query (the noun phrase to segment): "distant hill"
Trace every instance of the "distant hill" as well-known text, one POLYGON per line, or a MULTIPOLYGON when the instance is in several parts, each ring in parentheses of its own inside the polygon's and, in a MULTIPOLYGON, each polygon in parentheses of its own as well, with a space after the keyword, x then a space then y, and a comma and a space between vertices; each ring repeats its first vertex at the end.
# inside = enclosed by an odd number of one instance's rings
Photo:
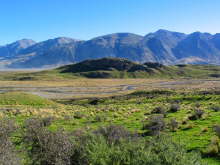
POLYGON ((118 33, 101 36, 87 41, 82 41, 64 37, 52 39, 38 43, 31 40, 23 40, 4 46, 0 46, 0 68, 22 69, 23 68, 49 68, 61 66, 63 65, 77 63, 86 60, 93 59, 97 59, 105 57, 125 58, 131 61, 140 63, 151 62, 161 63, 165 65, 186 64, 207 64, 220 65, 220 34, 213 35, 208 33, 195 32, 191 34, 187 34, 163 30, 157 30, 159 31, 142 36, 130 33, 118 33))
POLYGON ((167 66, 157 63, 149 62, 142 64, 135 63, 130 61, 126 59, 116 58, 100 58, 102 59, 88 60, 79 63, 65 66, 58 68, 52 71, 54 74, 54 71, 60 75, 71 75, 75 77, 98 78, 220 78, 220 66, 202 65, 181 65, 167 66))
POLYGON ((62 73, 72 72, 73 73, 83 72, 96 71, 102 70, 105 71, 115 71, 113 70, 122 71, 132 72, 137 71, 147 71, 148 69, 146 66, 136 63, 130 61, 126 59, 112 58, 100 58, 102 59, 91 60, 87 60, 76 64, 65 66, 58 69, 60 69, 62 73))
POLYGON ((70 73, 75 74, 73 75, 80 76, 90 78, 135 78, 140 77, 144 78, 145 77, 149 74, 153 74, 154 70, 152 69, 160 69, 166 66, 156 63, 152 63, 140 64, 133 62, 130 61, 126 59, 118 58, 100 58, 102 59, 88 60, 79 63, 65 66, 57 69, 61 74, 70 73))

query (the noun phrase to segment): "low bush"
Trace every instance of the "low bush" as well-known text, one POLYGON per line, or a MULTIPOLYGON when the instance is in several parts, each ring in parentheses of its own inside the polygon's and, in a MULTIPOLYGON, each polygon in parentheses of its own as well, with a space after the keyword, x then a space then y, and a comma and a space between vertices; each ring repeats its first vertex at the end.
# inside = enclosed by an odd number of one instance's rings
POLYGON ((166 110, 162 107, 158 107, 154 108, 151 112, 151 114, 161 114, 165 116, 166 114, 166 110))
POLYGON ((170 130, 174 132, 175 130, 176 132, 179 126, 179 123, 175 120, 177 119, 171 119, 169 123, 169 126, 170 130))
POLYGON ((123 127, 121 126, 111 125, 107 127, 102 127, 95 131, 94 133, 97 135, 102 135, 106 140, 109 144, 115 144, 120 142, 120 140, 125 139, 131 138, 134 137, 138 136, 134 134, 133 134, 127 130, 123 127))
POLYGON ((204 156, 217 156, 219 152, 219 138, 215 136, 211 138, 211 142, 206 149, 202 152, 204 156))
POLYGON ((149 135, 159 135, 161 132, 162 131, 165 129, 166 125, 165 121, 164 120, 164 116, 162 115, 154 115, 156 116, 152 116, 147 122, 148 123, 145 123, 142 129, 147 131, 146 134, 149 135))
POLYGON ((81 119, 85 117, 85 115, 83 113, 79 112, 75 112, 74 114, 74 118, 79 119, 81 119))
POLYGON ((216 112, 220 112, 220 106, 215 106, 217 105, 213 106, 212 105, 211 109, 216 112))
POLYGON ((197 107, 194 111, 194 113, 189 116, 189 119, 192 120, 197 120, 201 118, 203 117, 201 116, 203 116, 205 112, 202 110, 198 108, 197 107))
POLYGON ((95 122, 104 122, 108 120, 108 117, 106 115, 102 114, 102 115, 99 114, 95 116, 94 121, 95 122))
POLYGON ((105 101, 102 99, 96 98, 89 101, 90 106, 91 105, 98 105, 99 103, 103 103, 105 101))
POLYGON ((220 125, 215 125, 213 128, 213 129, 218 137, 220 138, 220 125))
POLYGON ((178 104, 171 104, 169 111, 170 112, 174 113, 175 112, 179 111, 180 109, 180 105, 178 104))

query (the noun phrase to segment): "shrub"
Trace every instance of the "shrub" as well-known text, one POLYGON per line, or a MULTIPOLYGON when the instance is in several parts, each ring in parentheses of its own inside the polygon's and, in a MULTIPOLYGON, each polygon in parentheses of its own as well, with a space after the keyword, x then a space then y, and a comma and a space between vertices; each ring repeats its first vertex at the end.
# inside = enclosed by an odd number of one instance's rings
POLYGON ((147 134, 152 135, 159 135, 160 133, 160 132, 164 130, 166 126, 166 123, 165 123, 163 115, 155 115, 157 116, 152 116, 146 124, 144 124, 143 129, 143 130, 147 130, 148 131, 147 134))
POLYGON ((0 164, 3 165, 17 165, 21 164, 16 152, 14 146, 10 140, 10 135, 14 132, 16 128, 14 122, 10 120, 6 119, 1 119, 0 122, 0 164))
POLYGON ((193 165, 198 164, 202 165, 200 155, 194 152, 190 152, 188 153, 185 148, 181 145, 173 141, 171 137, 162 135, 155 138, 151 139, 148 145, 152 149, 151 153, 152 157, 154 155, 156 158, 153 159, 156 161, 152 162, 152 165, 176 165, 174 164, 183 165, 193 165))
POLYGON ((206 156, 214 156, 218 155, 219 149, 220 148, 216 145, 211 144, 209 145, 208 146, 203 152, 203 155, 206 156))
POLYGON ((172 142, 171 137, 163 136, 154 137, 148 140, 140 137, 135 140, 127 139, 122 138, 118 143, 113 144, 108 142, 105 137, 100 134, 91 134, 78 137, 78 142, 73 156, 72 157, 72 163, 75 165, 110 165, 144 165, 142 164, 149 165, 176 165, 174 164, 183 165, 190 165, 201 164, 201 157, 197 154, 192 152, 188 153, 185 148, 177 143, 172 142))
POLYGON ((215 125, 213 128, 217 136, 220 138, 220 125, 215 125))
POLYGON ((45 117, 47 118, 42 118, 41 121, 44 127, 45 126, 46 127, 51 125, 53 120, 55 119, 52 117, 45 117))
POLYGON ((220 106, 212 106, 211 109, 216 112, 220 112, 220 106))
MULTIPOLYGON (((91 133, 86 133, 82 130, 76 131, 72 134, 69 134, 62 130, 50 132, 40 119, 30 119, 25 122, 25 132, 23 141, 26 146, 27 151, 33 165, 144 165, 142 164, 149 165, 190 165, 201 164, 201 157, 197 154, 192 152, 188 152, 184 147, 179 144, 172 141, 172 138, 163 135, 154 137, 147 139, 136 135, 127 130, 123 127, 114 125, 106 127, 102 127, 91 133)), ((163 118, 157 116, 156 120, 163 120, 163 118)))
POLYGON ((89 104, 92 105, 98 105, 99 101, 99 99, 94 99, 90 101, 89 104))
POLYGON ((180 110, 180 105, 178 104, 171 104, 169 112, 173 112, 172 113, 176 112, 180 110))
POLYGON ((203 155, 206 156, 214 156, 218 155, 219 151, 219 138, 215 136, 211 138, 211 142, 208 146, 203 152, 203 155))
POLYGON ((126 139, 129 138, 134 137, 134 134, 133 134, 124 128, 125 127, 115 125, 111 125, 107 127, 102 127, 95 131, 94 133, 98 135, 102 135, 110 145, 111 144, 120 143, 118 142, 122 139, 126 139))
POLYGON ((154 108, 151 112, 151 114, 161 114, 166 115, 166 110, 162 107, 158 107, 154 108))
POLYGON ((82 113, 80 112, 75 112, 74 114, 74 118, 79 119, 81 119, 86 116, 82 113))
POLYGON ((73 146, 73 145, 69 136, 62 130, 61 130, 54 132, 50 132, 45 126, 43 122, 43 120, 37 119, 30 119, 26 121, 25 126, 26 131, 24 136, 23 141, 26 145, 28 149, 28 154, 32 161, 32 164, 40 164, 44 165, 45 164, 49 165, 60 164, 66 164, 66 165, 70 164, 70 158, 72 154, 73 146))
POLYGON ((200 109, 196 108, 198 109, 195 109, 193 114, 189 116, 189 119, 192 120, 197 120, 201 118, 202 118, 203 114, 204 116, 204 111, 200 109))
POLYGON ((109 119, 108 118, 106 115, 100 114, 102 115, 98 114, 100 115, 96 115, 94 119, 94 122, 103 122, 109 119))
POLYGON ((177 130, 179 126, 178 122, 174 119, 171 119, 169 123, 169 128, 170 126, 171 131, 173 131, 173 132, 177 130))
POLYGON ((184 125, 188 123, 189 117, 184 117, 182 121, 183 126, 184 125))

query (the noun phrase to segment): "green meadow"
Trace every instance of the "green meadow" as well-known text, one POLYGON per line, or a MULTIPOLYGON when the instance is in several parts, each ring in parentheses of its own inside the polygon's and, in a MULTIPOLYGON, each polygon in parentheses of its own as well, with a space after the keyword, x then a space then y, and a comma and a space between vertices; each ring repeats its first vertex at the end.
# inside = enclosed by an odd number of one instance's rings
MULTIPOLYGON (((0 115, 2 119, 5 118, 15 121, 18 128, 11 136, 13 142, 16 147, 17 152, 21 153, 23 149, 22 137, 23 127, 26 121, 31 118, 51 119, 51 122, 47 129, 53 132, 63 129, 67 132, 73 132, 77 130, 85 130, 91 132, 101 127, 112 125, 121 126, 130 131, 135 132, 144 139, 148 139, 155 136, 150 134, 151 129, 149 123, 153 118, 157 120, 153 121, 155 125, 162 122, 162 128, 158 128, 159 134, 164 134, 171 137, 175 142, 183 145, 188 152, 196 152, 201 154, 203 161, 209 164, 216 165, 220 163, 219 158, 219 132, 214 128, 220 124, 220 91, 213 90, 205 91, 196 91, 158 90, 151 90, 147 91, 138 91, 125 95, 102 98, 82 98, 66 100, 49 100, 35 95, 18 92, 12 92, 0 94, 0 106, 1 110, 0 115)), ((26 155, 21 154, 21 158, 24 164, 28 164, 30 158, 26 155)))

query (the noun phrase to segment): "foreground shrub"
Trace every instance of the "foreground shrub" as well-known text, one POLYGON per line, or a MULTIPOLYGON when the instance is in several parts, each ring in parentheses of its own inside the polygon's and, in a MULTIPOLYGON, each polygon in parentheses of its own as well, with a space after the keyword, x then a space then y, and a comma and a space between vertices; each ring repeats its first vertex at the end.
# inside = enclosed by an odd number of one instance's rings
POLYGON ((13 144, 12 143, 10 139, 10 135, 14 132, 16 128, 14 122, 10 120, 6 119, 1 119, 0 122, 0 164, 3 165, 19 165, 20 163, 20 161, 18 157, 13 144))
POLYGON ((135 140, 121 139, 119 143, 115 144, 109 144, 104 136, 91 134, 80 138, 75 149, 74 155, 72 161, 74 165, 135 165, 193 165, 197 165, 195 164, 201 165, 201 157, 197 154, 193 152, 189 153, 185 150, 183 146, 173 142, 170 137, 162 136, 155 137, 149 140, 140 137, 135 140))
POLYGON ((146 138, 140 137, 120 126, 113 126, 103 127, 89 133, 82 130, 75 131, 74 133, 69 134, 62 130, 52 132, 48 130, 40 119, 29 119, 25 125, 25 131, 24 142, 30 158, 32 161, 31 165, 187 165, 202 165, 201 158, 198 154, 191 152, 187 152, 185 148, 179 144, 172 141, 172 138, 163 135, 146 138))
POLYGON ((29 150, 28 149, 28 154, 32 161, 32 164, 53 165, 65 164, 66 165, 70 164, 70 158, 72 154, 73 147, 73 143, 72 143, 69 135, 62 130, 60 130, 56 132, 50 132, 46 127, 45 122, 44 124, 45 119, 30 119, 26 122, 25 127, 26 130, 24 138, 24 142, 29 150))

